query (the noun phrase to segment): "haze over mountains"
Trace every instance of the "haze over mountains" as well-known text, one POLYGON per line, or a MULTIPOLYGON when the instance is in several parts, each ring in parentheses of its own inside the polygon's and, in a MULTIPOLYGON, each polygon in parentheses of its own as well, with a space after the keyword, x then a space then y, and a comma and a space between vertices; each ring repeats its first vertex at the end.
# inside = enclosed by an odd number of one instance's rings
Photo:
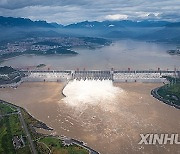
POLYGON ((180 22, 156 21, 145 20, 141 21, 122 20, 118 21, 104 21, 100 22, 96 21, 85 21, 77 23, 73 23, 65 26, 60 24, 54 23, 48 23, 45 21, 33 21, 29 19, 22 18, 4 17, 0 16, 0 34, 1 32, 0 40, 6 40, 19 38, 30 37, 41 37, 46 36, 51 37, 64 36, 80 36, 97 37, 101 37, 113 39, 137 39, 153 41, 159 41, 175 43, 180 43, 180 22))

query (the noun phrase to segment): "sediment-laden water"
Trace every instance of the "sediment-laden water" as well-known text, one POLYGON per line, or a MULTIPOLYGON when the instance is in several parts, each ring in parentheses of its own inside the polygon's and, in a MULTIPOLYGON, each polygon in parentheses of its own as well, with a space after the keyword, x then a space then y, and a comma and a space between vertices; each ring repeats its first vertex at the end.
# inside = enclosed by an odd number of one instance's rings
MULTIPOLYGON (((96 150, 104 154, 134 153, 178 153, 179 147, 178 145, 137 145, 141 138, 140 137, 139 133, 179 133, 180 123, 178 119, 180 115, 179 110, 160 102, 151 96, 150 92, 152 89, 161 85, 156 83, 121 83, 113 85, 109 84, 107 89, 112 89, 108 91, 104 88, 103 92, 105 96, 109 91, 109 97, 112 96, 111 99, 99 96, 100 100, 96 99, 92 99, 87 104, 84 98, 86 98, 90 99, 87 92, 76 93, 76 97, 71 97, 73 93, 66 93, 67 97, 66 99, 61 93, 65 83, 48 82, 50 83, 28 83, 24 83, 16 89, 7 88, 5 89, 0 89, 0 98, 23 107, 29 111, 34 117, 44 122, 51 127, 54 128, 53 134, 70 136, 83 141, 96 150), (85 104, 76 103, 78 104, 71 104, 73 100, 79 101, 78 95, 83 97, 83 99, 79 99, 85 104)), ((79 87, 75 83, 66 88, 68 88, 68 92, 74 87, 79 87)), ((94 87, 96 93, 100 93, 103 91, 98 91, 98 87, 94 87)), ((103 88, 99 85, 101 90, 103 88)), ((96 85, 95 83, 92 87, 96 85)))

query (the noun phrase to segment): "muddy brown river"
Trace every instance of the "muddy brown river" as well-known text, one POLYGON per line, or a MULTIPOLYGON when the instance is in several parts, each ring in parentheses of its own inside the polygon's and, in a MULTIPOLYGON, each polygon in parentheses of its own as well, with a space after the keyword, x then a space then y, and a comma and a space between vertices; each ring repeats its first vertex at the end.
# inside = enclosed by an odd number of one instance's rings
POLYGON ((179 145, 139 145, 140 138, 140 134, 153 133, 180 133, 180 123, 179 119, 180 115, 180 111, 157 100, 150 95, 151 90, 156 87, 161 86, 161 84, 153 83, 122 83, 114 84, 114 86, 122 88, 125 93, 119 94, 111 103, 108 99, 108 102, 104 101, 99 104, 93 105, 88 105, 84 108, 83 106, 75 107, 69 105, 62 100, 64 98, 61 92, 65 84, 65 83, 48 82, 44 83, 35 82, 31 83, 28 83, 24 83, 16 89, 8 88, 4 89, 0 89, 0 99, 11 102, 24 108, 36 118, 46 123, 46 124, 54 129, 50 134, 64 135, 84 141, 89 146, 103 154, 136 153, 146 153, 150 154, 159 153, 173 153, 171 154, 180 153, 179 145))

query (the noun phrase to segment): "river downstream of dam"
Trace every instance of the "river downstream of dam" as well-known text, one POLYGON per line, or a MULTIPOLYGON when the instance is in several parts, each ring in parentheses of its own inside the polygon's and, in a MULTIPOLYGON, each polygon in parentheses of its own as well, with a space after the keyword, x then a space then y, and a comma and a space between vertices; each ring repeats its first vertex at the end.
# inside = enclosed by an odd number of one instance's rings
POLYGON ((179 152, 179 145, 137 145, 141 138, 140 139, 140 134, 153 133, 179 133, 180 123, 177 117, 180 116, 180 111, 157 100, 150 95, 151 90, 163 84, 156 83, 117 83, 113 84, 109 81, 106 83, 86 83, 84 87, 88 86, 91 91, 94 86, 98 84, 98 85, 103 91, 98 91, 98 89, 90 93, 82 88, 83 87, 82 83, 71 83, 64 92, 67 96, 67 99, 62 95, 62 91, 65 85, 63 82, 25 82, 16 89, 8 88, 0 89, 0 99, 16 104, 24 108, 36 118, 46 123, 46 124, 54 129, 52 132, 44 132, 43 130, 39 130, 40 132, 53 134, 56 135, 65 135, 85 142, 89 146, 103 154, 136 153, 172 153, 174 154, 179 152), (96 93, 100 93, 103 92, 108 97, 101 95, 96 95, 96 93), (74 100, 78 101, 79 103, 73 104, 74 100), (93 98, 91 97, 95 94, 97 97, 93 98), (73 91, 74 86, 77 92, 73 91), (102 88, 104 85, 108 86, 102 88))

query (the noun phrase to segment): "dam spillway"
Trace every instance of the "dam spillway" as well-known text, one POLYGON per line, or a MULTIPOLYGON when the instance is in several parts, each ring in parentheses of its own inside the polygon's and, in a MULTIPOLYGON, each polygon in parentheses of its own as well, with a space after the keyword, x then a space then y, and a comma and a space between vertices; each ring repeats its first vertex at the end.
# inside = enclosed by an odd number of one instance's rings
POLYGON ((166 81, 166 80, 165 76, 178 77, 180 77, 180 71, 175 71, 171 70, 167 71, 150 71, 146 70, 140 71, 128 71, 108 70, 69 70, 63 71, 51 70, 46 71, 38 70, 26 71, 22 70, 20 71, 26 74, 26 77, 23 78, 23 81, 37 81, 41 82, 42 81, 46 81, 51 82, 49 81, 56 82, 66 81, 73 80, 111 80, 114 82, 159 82, 161 83, 166 81))
POLYGON ((75 71, 72 77, 73 79, 80 80, 87 80, 85 79, 92 80, 113 80, 113 72, 109 71, 95 70, 92 70, 88 71, 75 71))

